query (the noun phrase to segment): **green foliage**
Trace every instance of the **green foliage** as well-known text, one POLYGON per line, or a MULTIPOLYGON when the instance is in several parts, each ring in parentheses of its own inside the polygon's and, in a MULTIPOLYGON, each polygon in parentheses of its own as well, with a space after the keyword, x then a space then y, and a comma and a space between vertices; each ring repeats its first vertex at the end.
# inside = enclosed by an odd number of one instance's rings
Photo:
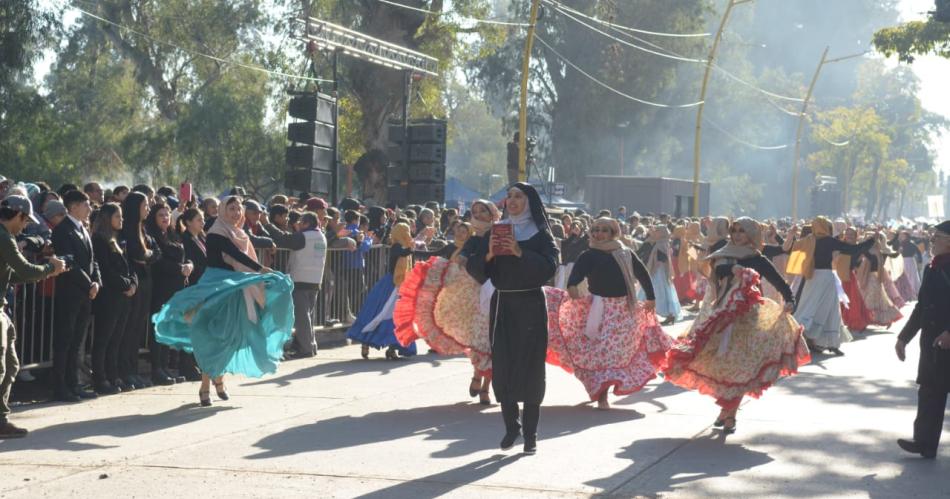
POLYGON ((932 19, 925 21, 914 21, 902 24, 898 26, 882 29, 875 33, 873 40, 875 48, 886 56, 897 55, 900 61, 910 63, 915 60, 915 56, 933 54, 950 59, 950 23, 940 22, 932 19))
POLYGON ((469 88, 455 82, 447 93, 449 127, 448 146, 447 175, 455 177, 472 188, 481 191, 486 195, 491 194, 491 175, 498 175, 502 178, 507 179, 505 163, 506 159, 506 141, 502 133, 501 121, 492 116, 485 102, 477 98, 469 88))

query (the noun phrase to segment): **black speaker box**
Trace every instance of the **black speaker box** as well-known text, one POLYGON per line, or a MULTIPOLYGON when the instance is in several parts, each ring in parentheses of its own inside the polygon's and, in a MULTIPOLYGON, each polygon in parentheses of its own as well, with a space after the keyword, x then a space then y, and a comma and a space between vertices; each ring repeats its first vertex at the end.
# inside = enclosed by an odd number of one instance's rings
POLYGON ((387 193, 388 195, 388 201, 395 203, 400 207, 404 207, 409 204, 408 197, 408 188, 401 186, 390 186, 387 193))
POLYGON ((333 149, 323 147, 307 145, 308 146, 290 146, 286 148, 286 166, 298 169, 317 169, 327 171, 332 171, 334 166, 334 154, 333 149))
MULTIPOLYGON (((409 125, 410 142, 415 143, 436 143, 445 144, 447 137, 447 122, 440 120, 434 120, 434 121, 422 123, 413 123, 409 125)), ((402 124, 391 123, 389 126, 389 141, 395 143, 400 143, 404 142, 404 128, 402 124)))
POLYGON ((387 182, 389 186, 400 186, 407 185, 410 180, 409 172, 407 168, 406 168, 401 165, 391 166, 387 168, 387 182))
POLYGON ((294 191, 307 191, 315 194, 330 195, 332 188, 332 173, 328 171, 308 169, 295 169, 286 171, 285 186, 294 191))
POLYGON ((421 204, 430 201, 434 201, 443 202, 445 194, 445 186, 441 183, 421 183, 411 182, 409 185, 409 191, 408 196, 411 203, 421 204))
POLYGON ((314 95, 302 95, 293 97, 290 102, 288 112, 292 117, 307 121, 317 121, 333 125, 333 111, 336 101, 333 97, 323 94, 316 94, 314 95))
POLYGON ((288 125, 288 139, 293 142, 303 144, 314 145, 329 148, 334 148, 334 127, 328 124, 316 122, 297 122, 288 125))
POLYGON ((427 163, 425 164, 410 164, 408 174, 410 182, 428 182, 445 184, 445 168, 443 164, 427 163))
MULTIPOLYGON (((420 162, 444 164, 446 160, 445 147, 441 144, 420 144, 410 143, 409 160, 412 162, 420 162)), ((405 157, 404 146, 397 145, 388 147, 387 155, 392 163, 402 163, 405 157)))

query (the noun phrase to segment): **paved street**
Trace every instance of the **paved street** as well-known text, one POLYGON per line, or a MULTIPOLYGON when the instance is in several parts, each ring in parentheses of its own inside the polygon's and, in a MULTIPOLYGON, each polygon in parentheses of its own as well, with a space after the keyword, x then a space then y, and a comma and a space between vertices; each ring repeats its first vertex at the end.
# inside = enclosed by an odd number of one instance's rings
POLYGON ((588 402, 579 382, 556 368, 548 367, 548 395, 542 410, 538 456, 521 457, 520 446, 506 453, 496 448, 503 431, 498 405, 484 408, 466 396, 471 367, 466 359, 427 355, 391 363, 377 353, 368 361, 360 360, 358 346, 322 350, 318 359, 285 363, 277 375, 260 380, 231 380, 232 400, 204 410, 197 405, 197 384, 151 389, 75 405, 42 404, 19 409, 14 420, 34 432, 25 440, 0 442, 0 497, 351 497, 410 498, 442 496, 473 497, 580 497, 602 494, 620 497, 947 497, 950 493, 950 454, 945 449, 937 461, 925 461, 902 454, 893 441, 910 435, 914 415, 916 343, 905 365, 893 358, 894 334, 873 332, 844 347, 847 357, 819 357, 800 374, 773 387, 761 400, 748 401, 739 413, 738 432, 725 438, 710 426, 717 412, 711 399, 654 380, 643 392, 615 400, 611 412, 596 412, 588 402))

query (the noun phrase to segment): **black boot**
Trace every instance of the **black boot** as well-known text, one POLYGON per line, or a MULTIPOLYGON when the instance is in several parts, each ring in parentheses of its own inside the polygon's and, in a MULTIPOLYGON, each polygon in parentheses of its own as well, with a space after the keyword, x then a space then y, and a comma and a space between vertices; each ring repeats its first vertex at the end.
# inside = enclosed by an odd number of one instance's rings
POLYGON ((535 455, 537 448, 537 429, 539 420, 540 404, 531 404, 525 403, 523 413, 523 422, 524 426, 523 430, 525 442, 523 452, 528 455, 535 455))
POLYGON ((503 418, 505 423, 506 432, 500 444, 501 450, 508 450, 512 448, 518 438, 521 434, 521 426, 519 422, 519 412, 518 404, 513 402, 501 403, 502 407, 503 418))

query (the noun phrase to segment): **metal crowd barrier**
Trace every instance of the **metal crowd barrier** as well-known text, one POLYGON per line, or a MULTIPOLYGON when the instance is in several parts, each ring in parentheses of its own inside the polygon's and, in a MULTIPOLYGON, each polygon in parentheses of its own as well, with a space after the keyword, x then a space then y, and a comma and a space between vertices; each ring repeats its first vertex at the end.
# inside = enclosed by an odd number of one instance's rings
MULTIPOLYGON (((317 297, 317 302, 312 319, 313 325, 317 330, 346 327, 353 322, 369 290, 387 271, 389 250, 388 246, 376 245, 364 255, 365 268, 361 268, 356 264, 354 252, 335 248, 328 249, 323 283, 317 297)), ((12 299, 8 297, 11 315, 17 333, 16 348, 22 369, 46 368, 52 366, 54 325, 55 279, 49 279, 35 283, 14 286, 12 299)), ((287 272, 291 250, 277 249, 260 252, 262 263, 278 271, 287 272)), ((91 352, 91 344, 94 316, 87 333, 87 352, 91 352)), ((142 338, 143 348, 147 348, 147 338, 142 338)))

